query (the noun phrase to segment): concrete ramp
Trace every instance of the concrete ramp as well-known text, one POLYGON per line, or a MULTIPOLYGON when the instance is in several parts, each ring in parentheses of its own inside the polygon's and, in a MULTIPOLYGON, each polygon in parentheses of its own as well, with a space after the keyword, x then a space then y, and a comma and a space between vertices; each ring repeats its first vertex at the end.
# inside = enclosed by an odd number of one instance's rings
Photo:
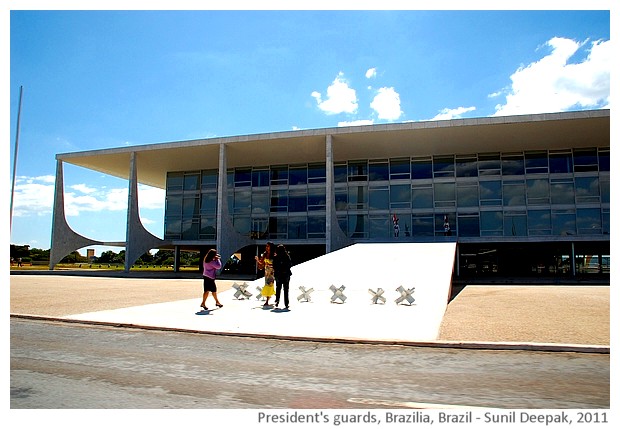
POLYGON ((196 280, 197 295, 195 299, 66 316, 67 319, 149 327, 219 333, 246 334, 274 337, 399 342, 404 343, 437 341, 442 320, 447 307, 456 247, 456 243, 435 243, 425 244, 395 243, 391 244, 357 244, 293 267, 290 289, 290 311, 283 310, 283 297, 279 309, 264 307, 259 292, 264 279, 248 282, 247 290, 254 295, 247 299, 234 298, 235 288, 219 293, 223 308, 214 308, 212 297, 207 301, 208 311, 202 311, 199 307, 203 281, 196 280), (402 286, 406 290, 414 289, 412 296, 415 300, 411 304, 406 300, 395 302, 401 295, 396 289, 402 286), (369 288, 376 292, 381 287, 386 302, 373 303, 369 288), (344 287, 345 300, 333 300, 332 284, 336 288, 344 287), (300 286, 313 290, 309 301, 296 299, 301 295, 300 286))
MULTIPOLYGON (((434 341, 437 337, 449 298, 456 247, 456 243, 370 243, 366 244, 356 244, 293 267, 290 288, 291 305, 295 306, 295 311, 313 308, 314 313, 313 322, 302 328, 297 326, 297 333, 313 337, 313 329, 324 333, 330 337, 403 340, 408 341, 434 341), (415 289, 411 296, 416 300, 411 304, 405 299, 397 305, 396 301, 402 294, 396 290, 401 286, 406 290, 415 289), (329 288, 333 285, 336 289, 345 286, 344 293, 346 300, 332 299, 334 292, 329 288), (296 299, 303 294, 299 286, 312 290, 310 302, 296 299), (379 299, 375 305, 371 291, 377 292, 380 287, 384 291, 385 304, 379 299)), ((252 282, 248 290, 255 292, 264 282, 263 278, 252 282)))

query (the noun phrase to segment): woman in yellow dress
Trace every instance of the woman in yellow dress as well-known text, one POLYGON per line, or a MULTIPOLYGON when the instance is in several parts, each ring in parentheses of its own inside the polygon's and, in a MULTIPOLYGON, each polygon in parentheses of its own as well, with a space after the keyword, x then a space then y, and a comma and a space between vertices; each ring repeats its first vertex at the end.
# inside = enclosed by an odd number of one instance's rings
POLYGON ((269 300, 275 293, 274 281, 275 282, 273 263, 273 258, 274 244, 270 242, 266 243, 265 252, 260 257, 256 256, 255 258, 258 264, 258 269, 264 269, 264 285, 261 291, 261 295, 267 299, 263 307, 269 306, 269 300))

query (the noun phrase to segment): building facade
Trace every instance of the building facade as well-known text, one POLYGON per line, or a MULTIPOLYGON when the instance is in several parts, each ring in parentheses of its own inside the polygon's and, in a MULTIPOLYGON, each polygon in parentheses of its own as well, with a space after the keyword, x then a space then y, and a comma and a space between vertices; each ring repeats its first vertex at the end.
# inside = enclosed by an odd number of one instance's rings
MULTIPOLYGON (((609 277, 610 253, 610 113, 606 110, 551 114, 422 122, 288 132, 140 146, 128 148, 58 155, 59 169, 68 162, 129 179, 130 197, 128 214, 127 253, 139 257, 152 246, 204 251, 214 246, 228 256, 236 253, 245 263, 235 269, 245 273, 253 270, 253 255, 268 241, 286 244, 297 263, 358 242, 420 242, 457 241, 457 251, 454 275, 461 278, 538 276, 552 278, 609 277), (166 200, 163 239, 145 235, 137 214, 137 192, 131 190, 139 181, 166 189, 166 200)), ((63 220, 55 221, 52 244, 57 233, 63 235, 63 220)), ((386 261, 384 269, 389 269, 389 255, 379 256, 386 261)))

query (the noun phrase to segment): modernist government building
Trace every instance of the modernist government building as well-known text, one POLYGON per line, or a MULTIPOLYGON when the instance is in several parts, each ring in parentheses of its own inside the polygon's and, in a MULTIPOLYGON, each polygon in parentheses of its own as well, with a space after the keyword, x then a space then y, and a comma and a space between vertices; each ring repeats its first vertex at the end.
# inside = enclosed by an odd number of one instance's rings
MULTIPOLYGON (((462 279, 530 277, 556 279, 609 278, 610 250, 610 110, 596 110, 562 113, 418 122, 304 130, 152 144, 56 155, 57 166, 50 269, 72 251, 94 244, 123 246, 126 251, 125 271, 145 252, 154 248, 202 252, 216 246, 224 259, 234 254, 241 260, 229 269, 244 273, 254 273, 254 257, 268 241, 287 246, 296 264, 356 243, 414 243, 457 242, 453 277, 462 279), (89 239, 70 229, 64 214, 63 163, 72 164, 128 180, 129 193, 126 240, 122 242, 102 242, 89 239), (165 190, 164 237, 155 237, 144 228, 138 214, 138 182, 165 190)), ((389 255, 368 255, 384 263, 375 269, 389 269, 389 255)))

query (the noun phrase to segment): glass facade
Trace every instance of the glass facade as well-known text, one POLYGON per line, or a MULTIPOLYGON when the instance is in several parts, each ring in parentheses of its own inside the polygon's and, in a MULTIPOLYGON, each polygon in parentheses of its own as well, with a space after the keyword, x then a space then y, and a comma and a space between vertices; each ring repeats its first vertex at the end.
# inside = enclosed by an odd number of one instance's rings
MULTIPOLYGON (((399 239, 445 236, 444 223, 449 222, 451 233, 458 237, 509 237, 594 236, 609 235, 610 173, 609 147, 586 149, 434 156, 406 158, 353 160, 334 164, 334 186, 336 213, 343 231, 353 240, 382 241, 393 239, 392 215, 398 216, 400 228, 399 239)), ((326 186, 325 163, 233 168, 227 171, 228 194, 227 205, 238 233, 257 239, 300 240, 325 238, 326 186)), ((165 238, 185 240, 216 240, 217 188, 217 170, 198 171, 168 173, 166 195, 165 238)))

